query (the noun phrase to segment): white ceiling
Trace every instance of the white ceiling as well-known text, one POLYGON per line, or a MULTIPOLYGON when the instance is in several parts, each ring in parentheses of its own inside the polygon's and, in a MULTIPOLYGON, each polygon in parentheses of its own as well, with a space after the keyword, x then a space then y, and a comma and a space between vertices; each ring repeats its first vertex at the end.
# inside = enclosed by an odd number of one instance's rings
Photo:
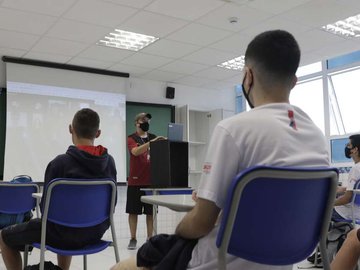
POLYGON ((130 77, 134 77, 214 89, 230 89, 241 80, 240 72, 219 68, 218 64, 244 54, 248 42, 256 35, 264 30, 277 29, 285 29, 294 34, 302 50, 302 65, 337 56, 360 49, 360 39, 342 38, 321 30, 321 26, 360 13, 360 0, 140 0, 0 0, 0 55, 4 55, 32 59, 84 66, 130 73, 130 77), (95 43, 116 28, 161 37, 158 41, 138 52, 129 51, 99 46, 95 43), (229 23, 229 17, 238 17, 238 23, 229 23))

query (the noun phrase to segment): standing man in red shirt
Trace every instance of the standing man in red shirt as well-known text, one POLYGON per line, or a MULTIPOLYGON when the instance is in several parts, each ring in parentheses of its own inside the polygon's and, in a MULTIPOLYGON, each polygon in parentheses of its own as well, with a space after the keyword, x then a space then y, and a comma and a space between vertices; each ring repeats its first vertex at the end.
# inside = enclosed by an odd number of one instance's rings
POLYGON ((129 223, 131 238, 127 249, 136 249, 137 242, 136 235, 138 215, 146 214, 147 233, 147 237, 150 238, 153 232, 153 210, 152 205, 141 203, 140 197, 146 193, 140 189, 145 188, 150 186, 150 142, 165 138, 161 136, 157 136, 148 132, 149 128, 149 124, 151 117, 150 113, 139 113, 135 118, 136 132, 128 136, 127 143, 130 156, 130 168, 128 180, 126 211, 129 215, 129 223))

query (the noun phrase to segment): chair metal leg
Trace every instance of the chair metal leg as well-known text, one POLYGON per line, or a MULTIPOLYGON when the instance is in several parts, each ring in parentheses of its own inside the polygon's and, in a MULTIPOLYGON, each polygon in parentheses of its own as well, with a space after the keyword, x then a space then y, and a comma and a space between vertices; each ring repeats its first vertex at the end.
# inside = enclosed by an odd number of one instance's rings
POLYGON ((28 258, 29 246, 27 245, 26 244, 23 256, 24 263, 24 267, 26 267, 28 264, 28 258))
POLYGON ((87 270, 87 255, 83 255, 83 269, 86 270, 87 270))

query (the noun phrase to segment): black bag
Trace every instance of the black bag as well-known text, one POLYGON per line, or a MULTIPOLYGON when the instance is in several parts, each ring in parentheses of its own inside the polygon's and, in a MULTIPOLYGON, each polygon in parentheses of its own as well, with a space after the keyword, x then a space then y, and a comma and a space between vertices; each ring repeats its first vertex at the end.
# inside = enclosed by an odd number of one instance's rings
MULTIPOLYGON (((55 265, 50 261, 46 261, 44 264, 44 269, 47 270, 62 270, 59 266, 55 265)), ((38 265, 27 266, 23 269, 26 270, 39 270, 40 268, 40 264, 36 264, 38 265)))

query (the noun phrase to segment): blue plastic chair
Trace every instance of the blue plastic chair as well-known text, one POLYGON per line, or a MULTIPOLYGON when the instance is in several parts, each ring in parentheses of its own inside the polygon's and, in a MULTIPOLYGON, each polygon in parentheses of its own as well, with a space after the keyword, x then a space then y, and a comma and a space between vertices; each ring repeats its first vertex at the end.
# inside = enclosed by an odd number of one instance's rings
MULTIPOLYGON (((18 183, 0 182, 0 212, 7 214, 20 214, 25 213, 34 209, 36 210, 36 216, 39 217, 39 213, 38 200, 32 197, 33 193, 39 193, 39 186, 34 183, 28 183, 24 184, 18 183)), ((24 264, 26 264, 28 259, 28 247, 25 247, 24 258, 24 264)))
POLYGON ((39 187, 36 183, 23 184, 4 182, 0 182, 0 212, 8 214, 19 214, 27 212, 33 209, 37 209, 37 200, 32 197, 32 193, 39 193, 39 187))
POLYGON ((49 250, 57 254, 66 256, 83 255, 84 269, 87 269, 87 263, 86 256, 89 254, 97 253, 105 249, 111 245, 114 247, 116 262, 119 262, 119 255, 113 218, 116 199, 116 183, 111 179, 62 179, 58 178, 51 181, 45 191, 46 197, 43 206, 41 237, 41 243, 34 243, 33 246, 40 249, 40 270, 44 270, 45 251, 49 250), (48 221, 65 226, 78 228, 94 226, 108 219, 110 220, 110 224, 112 241, 101 240, 97 243, 86 246, 80 249, 70 250, 61 249, 46 245, 46 225, 48 221))
POLYGON ((254 262, 269 265, 291 265, 307 258, 320 241, 320 249, 324 265, 324 269, 329 270, 330 266, 326 251, 326 238, 338 181, 338 171, 334 168, 313 169, 291 168, 281 168, 258 166, 243 171, 234 178, 229 189, 227 200, 223 211, 223 215, 217 238, 217 244, 219 248, 218 259, 218 269, 226 269, 226 253, 254 262))

